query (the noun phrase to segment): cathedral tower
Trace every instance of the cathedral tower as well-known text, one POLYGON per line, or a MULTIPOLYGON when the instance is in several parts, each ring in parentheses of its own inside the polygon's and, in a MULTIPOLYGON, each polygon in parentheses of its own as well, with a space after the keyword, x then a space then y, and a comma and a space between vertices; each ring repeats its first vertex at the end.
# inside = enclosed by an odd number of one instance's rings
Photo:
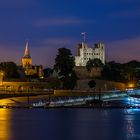
POLYGON ((24 55, 22 59, 22 64, 23 68, 31 67, 32 65, 32 59, 30 55, 29 46, 28 41, 26 44, 24 55))

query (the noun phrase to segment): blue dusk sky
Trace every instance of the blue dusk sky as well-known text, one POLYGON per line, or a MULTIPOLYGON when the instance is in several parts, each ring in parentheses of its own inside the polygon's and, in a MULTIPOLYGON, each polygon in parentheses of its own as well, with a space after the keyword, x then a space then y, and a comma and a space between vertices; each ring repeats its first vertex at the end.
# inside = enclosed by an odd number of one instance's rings
POLYGON ((118 62, 126 62, 130 60, 135 59, 140 61, 140 0, 0 0, 0 61, 13 61, 17 63, 17 64, 21 64, 21 59, 23 55, 26 41, 28 41, 30 49, 31 55, 34 64, 41 64, 45 67, 53 66, 55 57, 57 53, 57 49, 61 47, 65 47, 71 49, 74 56, 76 53, 76 47, 78 43, 82 41, 81 32, 86 32, 86 36, 88 44, 92 47, 94 43, 100 42, 104 42, 106 49, 106 61, 114 60, 118 62))

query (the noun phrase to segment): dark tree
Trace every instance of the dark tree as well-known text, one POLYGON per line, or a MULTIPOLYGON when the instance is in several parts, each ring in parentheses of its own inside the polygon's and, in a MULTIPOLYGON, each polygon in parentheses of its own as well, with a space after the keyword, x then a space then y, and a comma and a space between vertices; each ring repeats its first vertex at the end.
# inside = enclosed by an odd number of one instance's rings
POLYGON ((87 62, 86 67, 88 71, 91 71, 92 68, 97 67, 103 67, 104 65, 101 61, 100 59, 96 58, 95 59, 91 59, 87 62))
POLYGON ((4 73, 4 79, 8 79, 6 80, 11 79, 19 78, 18 68, 16 64, 13 62, 4 62, 0 63, 0 71, 1 69, 4 73))
POLYGON ((94 88, 96 86, 96 82, 94 80, 90 80, 88 83, 88 85, 90 88, 94 88))
POLYGON ((62 76, 65 75, 63 76, 70 74, 72 72, 73 68, 75 65, 74 61, 74 57, 72 55, 71 51, 69 49, 63 48, 59 48, 58 50, 58 54, 55 59, 55 63, 54 68, 58 73, 61 77, 62 76))
POLYGON ((73 70, 74 66, 75 66, 74 57, 72 55, 71 51, 69 49, 63 48, 59 48, 58 50, 58 54, 55 59, 55 62, 54 69, 58 74, 59 79, 60 79, 62 84, 62 88, 67 89, 69 89, 74 88, 74 84, 73 87, 71 84, 73 83, 71 82, 76 83, 77 79, 76 75, 73 70))
POLYGON ((129 61, 128 63, 123 64, 124 66, 125 76, 127 80, 128 81, 132 81, 138 79, 140 79, 140 62, 136 61, 137 60, 131 60, 133 61, 129 61))
POLYGON ((130 62, 123 64, 128 67, 135 68, 140 67, 140 62, 139 62, 135 60, 131 60, 133 61, 128 61, 130 62))
POLYGON ((70 76, 66 76, 63 80, 64 80, 63 87, 67 89, 74 89, 74 87, 75 87, 77 83, 77 79, 78 79, 76 74, 75 71, 72 71, 71 75, 70 76))
POLYGON ((103 69, 102 74, 102 78, 108 80, 119 82, 126 82, 133 81, 137 79, 140 79, 140 62, 139 62, 135 60, 131 61, 130 62, 121 64, 122 63, 117 63, 114 61, 113 61, 106 63, 106 64, 103 69))
POLYGON ((125 82, 124 69, 123 65, 119 63, 114 62, 116 61, 113 61, 106 63, 107 64, 103 67, 102 76, 103 79, 112 81, 121 82, 125 82))
POLYGON ((44 76, 46 78, 53 74, 53 69, 49 68, 47 68, 43 70, 44 76))

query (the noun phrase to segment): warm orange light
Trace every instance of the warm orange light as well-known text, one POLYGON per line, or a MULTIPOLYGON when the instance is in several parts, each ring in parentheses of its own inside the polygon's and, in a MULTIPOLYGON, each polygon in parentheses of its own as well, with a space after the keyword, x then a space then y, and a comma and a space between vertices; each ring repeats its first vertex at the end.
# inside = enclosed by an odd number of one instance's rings
POLYGON ((10 124, 11 110, 9 109, 2 109, 1 107, 0 112, 0 140, 2 139, 3 140, 9 140, 11 136, 9 135, 11 135, 10 124))
POLYGON ((0 77, 1 85, 3 85, 3 81, 4 73, 3 71, 0 71, 0 77))
POLYGON ((134 84, 133 83, 129 83, 128 86, 130 88, 134 88, 134 84))
POLYGON ((0 73, 0 75, 3 79, 4 75, 4 71, 1 70, 0 73))

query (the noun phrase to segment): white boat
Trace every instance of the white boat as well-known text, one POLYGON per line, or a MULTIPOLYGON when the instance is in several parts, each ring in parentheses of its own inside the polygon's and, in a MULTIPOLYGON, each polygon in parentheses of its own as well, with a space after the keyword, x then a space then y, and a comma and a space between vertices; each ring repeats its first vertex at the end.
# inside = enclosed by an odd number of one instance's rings
POLYGON ((48 105, 47 107, 62 107, 64 103, 63 101, 58 101, 60 102, 56 101, 57 102, 51 101, 48 105))
POLYGON ((31 106, 35 108, 40 107, 45 107, 47 103, 45 102, 40 101, 36 103, 31 104, 33 105, 31 106))

